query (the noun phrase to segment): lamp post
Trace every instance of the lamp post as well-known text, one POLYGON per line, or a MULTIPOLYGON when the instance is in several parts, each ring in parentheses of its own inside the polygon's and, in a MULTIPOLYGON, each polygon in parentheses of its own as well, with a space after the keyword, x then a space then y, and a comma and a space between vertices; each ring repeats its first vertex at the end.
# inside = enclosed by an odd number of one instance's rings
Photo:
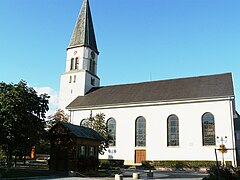
POLYGON ((222 166, 224 167, 225 162, 224 161, 224 153, 228 152, 227 151, 227 150, 224 144, 227 142, 227 136, 222 137, 221 135, 221 137, 217 136, 217 140, 219 144, 220 141, 221 145, 220 143, 218 151, 219 150, 222 154, 222 166))

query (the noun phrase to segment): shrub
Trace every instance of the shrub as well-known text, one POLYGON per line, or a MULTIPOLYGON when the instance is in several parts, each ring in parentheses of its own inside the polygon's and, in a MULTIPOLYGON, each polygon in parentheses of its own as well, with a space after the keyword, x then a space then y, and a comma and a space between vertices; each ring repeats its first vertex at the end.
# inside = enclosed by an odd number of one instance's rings
POLYGON ((148 161, 144 162, 146 165, 146 162, 150 165, 156 168, 162 167, 165 168, 174 168, 178 169, 185 168, 192 168, 209 167, 213 166, 217 163, 214 161, 148 161))
POLYGON ((204 180, 211 180, 218 179, 218 177, 219 175, 221 180, 225 180, 226 178, 226 180, 230 179, 231 180, 235 180, 239 179, 240 175, 239 177, 239 169, 231 167, 222 167, 220 166, 218 170, 217 166, 213 166, 208 170, 209 176, 205 177, 204 180))
POLYGON ((102 169, 110 169, 111 167, 111 163, 109 161, 105 160, 100 160, 99 168, 100 167, 102 169))
POLYGON ((103 169, 107 169, 118 168, 122 168, 124 165, 124 160, 120 160, 108 159, 103 159, 105 160, 100 160, 100 162, 99 167, 103 169))
POLYGON ((153 165, 148 161, 142 161, 142 165, 143 169, 151 170, 155 169, 153 165))

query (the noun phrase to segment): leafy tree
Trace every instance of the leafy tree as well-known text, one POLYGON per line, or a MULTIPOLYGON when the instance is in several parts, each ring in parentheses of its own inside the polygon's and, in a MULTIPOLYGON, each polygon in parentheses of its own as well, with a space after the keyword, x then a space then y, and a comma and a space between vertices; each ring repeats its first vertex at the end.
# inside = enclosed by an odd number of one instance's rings
POLYGON ((91 114, 89 118, 87 118, 87 124, 84 125, 90 128, 91 128, 97 132, 103 137, 104 137, 105 141, 102 141, 100 146, 99 148, 99 152, 100 154, 104 154, 104 153, 109 146, 109 141, 110 137, 108 132, 108 128, 105 121, 105 114, 101 113, 99 113, 94 116, 94 118, 91 114))
MULTIPOLYGON (((52 128, 50 127, 53 127, 57 122, 64 121, 66 122, 69 121, 69 115, 64 112, 63 110, 59 109, 55 112, 55 113, 49 116, 48 117, 48 118, 46 122, 46 127, 48 130, 52 128)), ((51 147, 49 139, 49 135, 47 132, 45 137, 44 135, 44 138, 40 140, 40 142, 36 147, 35 151, 41 154, 49 154, 50 152, 50 147, 51 147)))
POLYGON ((47 127, 50 128, 56 124, 58 122, 63 121, 68 122, 69 120, 69 115, 64 112, 64 110, 60 109, 59 109, 52 115, 48 116, 47 127))
POLYGON ((45 114, 49 108, 48 107, 48 102, 49 96, 46 94, 37 95, 37 92, 32 88, 27 86, 27 84, 25 81, 21 81, 17 84, 7 84, 3 82, 0 83, 0 143, 3 147, 7 153, 8 165, 8 169, 11 167, 12 155, 18 153, 26 153, 27 150, 31 149, 31 147, 38 143, 41 138, 45 132, 45 114))

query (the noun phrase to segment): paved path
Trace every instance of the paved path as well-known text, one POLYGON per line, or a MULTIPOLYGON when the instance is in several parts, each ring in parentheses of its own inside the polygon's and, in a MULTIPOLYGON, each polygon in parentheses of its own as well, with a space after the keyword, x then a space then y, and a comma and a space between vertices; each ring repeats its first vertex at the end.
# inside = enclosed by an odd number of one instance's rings
MULTIPOLYGON (((147 177, 147 175, 146 171, 140 170, 123 170, 123 180, 133 180, 132 175, 134 173, 139 173, 140 175, 139 179, 149 179, 164 180, 180 180, 200 180, 207 175, 207 174, 196 172, 177 171, 154 171, 153 176, 154 177, 147 177)), ((95 178, 89 177, 60 177, 62 178, 57 177, 53 177, 51 178, 40 178, 43 179, 48 179, 55 180, 53 179, 62 180, 113 180, 116 178, 112 177, 101 177, 103 178, 97 177, 93 177, 95 178)))

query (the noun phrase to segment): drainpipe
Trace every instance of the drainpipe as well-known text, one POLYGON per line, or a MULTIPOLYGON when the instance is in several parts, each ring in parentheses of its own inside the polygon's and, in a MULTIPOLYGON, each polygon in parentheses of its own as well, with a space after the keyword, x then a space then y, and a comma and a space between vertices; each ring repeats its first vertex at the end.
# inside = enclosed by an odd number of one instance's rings
POLYGON ((236 164, 236 153, 235 138, 235 133, 234 126, 233 111, 233 105, 234 97, 231 96, 229 100, 230 113, 231 123, 231 127, 232 139, 233 153, 234 167, 238 166, 236 164))

